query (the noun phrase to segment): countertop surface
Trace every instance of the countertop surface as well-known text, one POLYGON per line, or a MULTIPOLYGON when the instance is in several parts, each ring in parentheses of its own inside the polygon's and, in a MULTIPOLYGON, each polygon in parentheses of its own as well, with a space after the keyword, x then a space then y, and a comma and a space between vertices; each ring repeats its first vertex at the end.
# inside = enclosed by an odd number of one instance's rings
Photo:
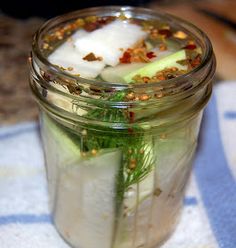
POLYGON ((4 16, 0 16, 0 37, 1 35, 0 44, 0 124, 13 124, 19 122, 31 120, 35 119, 37 115, 37 109, 33 99, 32 99, 28 81, 28 71, 27 58, 30 52, 30 48, 32 40, 32 36, 35 31, 43 22, 41 19, 35 18, 23 21, 4 16))

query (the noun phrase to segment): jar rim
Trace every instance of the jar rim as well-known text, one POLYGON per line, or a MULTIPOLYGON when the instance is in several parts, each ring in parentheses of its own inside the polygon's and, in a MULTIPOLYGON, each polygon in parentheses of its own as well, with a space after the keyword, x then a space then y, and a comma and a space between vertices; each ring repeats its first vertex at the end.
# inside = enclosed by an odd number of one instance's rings
MULTIPOLYGON (((101 87, 110 87, 120 89, 145 89, 157 86, 164 87, 167 85, 175 84, 179 82, 186 81, 207 66, 213 55, 213 49, 210 41, 207 35, 203 31, 193 24, 183 19, 167 13, 158 11, 154 11, 147 8, 136 7, 128 6, 106 6, 102 7, 97 7, 87 8, 75 11, 59 16, 53 18, 44 23, 38 30, 35 34, 33 40, 32 48, 32 52, 33 56, 37 58, 40 63, 50 69, 55 75, 59 75, 75 81, 89 85, 101 87), (175 78, 164 80, 159 82, 155 82, 146 84, 132 84, 116 83, 104 81, 89 79, 84 78, 67 72, 63 70, 59 67, 49 62, 49 60, 42 54, 39 46, 39 42, 40 34, 51 24, 60 20, 65 19, 68 21, 72 16, 80 15, 84 13, 91 12, 101 11, 102 10, 103 12, 114 11, 118 14, 127 12, 134 13, 135 11, 139 11, 144 14, 158 17, 164 17, 170 21, 174 21, 185 25, 189 28, 195 29, 193 30, 198 33, 206 47, 203 51, 202 63, 188 72, 175 78)), ((191 32, 192 35, 197 39, 196 35, 191 32)), ((67 94, 70 95, 70 93, 67 94)))
POLYGON ((182 123, 182 121, 192 117, 203 109, 210 97, 212 89, 211 81, 215 71, 216 63, 214 54, 210 40, 204 32, 192 24, 177 17, 164 13, 143 8, 126 6, 107 6, 105 7, 97 7, 80 10, 56 17, 50 20, 43 25, 34 36, 32 58, 29 62, 31 71, 30 84, 32 90, 38 102, 42 108, 59 120, 65 120, 72 123, 77 122, 81 125, 89 124, 94 127, 110 128, 117 130, 128 130, 137 124, 142 125, 146 132, 151 129, 155 129, 173 125, 173 118, 176 123, 182 123), (123 13, 131 17, 149 20, 150 18, 163 20, 177 27, 187 31, 198 43, 202 48, 202 60, 201 64, 187 73, 172 79, 164 80, 159 82, 144 84, 131 84, 103 82, 83 78, 67 73, 49 62, 46 56, 41 53, 39 43, 41 34, 65 22, 90 15, 96 15, 103 16, 109 14, 115 16, 123 13), (117 119, 113 120, 98 119, 93 117, 85 116, 84 113, 90 110, 100 109, 105 113, 104 109, 113 109, 129 114, 133 111, 143 111, 143 115, 139 116, 137 115, 135 120, 127 123, 117 119), (132 100, 110 100, 111 92, 119 92, 126 94, 132 92, 137 96, 147 93, 150 98, 147 100, 136 99, 132 100), (63 97, 63 102, 55 102, 44 95, 44 91, 59 98, 63 97), (76 94, 70 93, 66 83, 71 83, 82 93, 76 94), (63 104, 64 100, 69 101, 76 109, 72 109, 68 110, 63 104), (59 85, 50 82, 58 81, 61 86, 65 83, 66 90, 56 87, 59 85), (92 91, 94 87, 98 89, 98 94, 92 91))

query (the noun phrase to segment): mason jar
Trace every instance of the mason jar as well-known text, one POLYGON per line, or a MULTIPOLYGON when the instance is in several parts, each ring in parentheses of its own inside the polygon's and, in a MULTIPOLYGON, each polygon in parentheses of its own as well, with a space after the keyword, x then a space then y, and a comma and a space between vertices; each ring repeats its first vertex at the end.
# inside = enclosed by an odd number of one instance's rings
POLYGON ((30 86, 40 109, 40 123, 42 140, 45 157, 51 209, 55 226, 61 235, 72 247, 81 248, 147 248, 160 246, 171 234, 177 222, 182 205, 185 189, 191 170, 192 162, 196 148, 203 111, 210 97, 212 89, 212 80, 215 70, 215 59, 211 44, 206 35, 196 27, 178 18, 159 12, 155 12, 147 9, 130 7, 100 7, 81 10, 58 17, 47 22, 38 31, 34 37, 30 62, 30 86), (69 74, 49 62, 46 55, 42 49, 43 37, 57 27, 75 20, 80 17, 93 16, 116 16, 121 13, 125 16, 139 18, 145 20, 154 19, 163 21, 184 30, 192 35, 202 50, 202 60, 200 65, 184 75, 160 82, 145 84, 127 84, 107 82, 98 82, 69 74), (116 91, 115 98, 110 97, 116 91))

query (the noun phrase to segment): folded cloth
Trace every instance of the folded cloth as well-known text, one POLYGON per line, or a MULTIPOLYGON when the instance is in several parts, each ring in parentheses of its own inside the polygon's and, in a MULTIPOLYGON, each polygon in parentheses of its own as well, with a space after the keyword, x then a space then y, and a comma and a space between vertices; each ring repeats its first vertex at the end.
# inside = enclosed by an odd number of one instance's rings
MULTIPOLYGON (((195 161, 195 165, 184 201, 184 207, 180 222, 172 237, 164 244, 162 248, 236 248, 236 242, 236 155, 235 151, 236 143, 236 82, 223 82, 215 86, 214 93, 205 112, 200 137, 200 142, 195 161)), ((70 247, 60 237, 52 224, 48 203, 46 179, 43 157, 38 130, 38 123, 26 123, 13 126, 0 128, 0 248, 66 248, 70 247)))

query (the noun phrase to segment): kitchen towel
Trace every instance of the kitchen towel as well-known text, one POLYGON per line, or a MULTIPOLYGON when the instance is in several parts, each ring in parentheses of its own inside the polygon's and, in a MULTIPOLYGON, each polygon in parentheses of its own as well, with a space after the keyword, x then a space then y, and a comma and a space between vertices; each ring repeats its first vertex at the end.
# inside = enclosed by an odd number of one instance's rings
MULTIPOLYGON (((214 88, 214 93, 205 111, 200 136, 200 140, 194 164, 194 168, 184 201, 184 207, 180 222, 171 238, 164 244, 162 248, 236 248, 236 242, 236 117, 236 82, 220 82, 214 88)), ((43 156, 37 123, 32 122, 9 126, 0 127, 0 248, 69 248, 56 231, 52 223, 48 203, 47 187, 43 156)))

